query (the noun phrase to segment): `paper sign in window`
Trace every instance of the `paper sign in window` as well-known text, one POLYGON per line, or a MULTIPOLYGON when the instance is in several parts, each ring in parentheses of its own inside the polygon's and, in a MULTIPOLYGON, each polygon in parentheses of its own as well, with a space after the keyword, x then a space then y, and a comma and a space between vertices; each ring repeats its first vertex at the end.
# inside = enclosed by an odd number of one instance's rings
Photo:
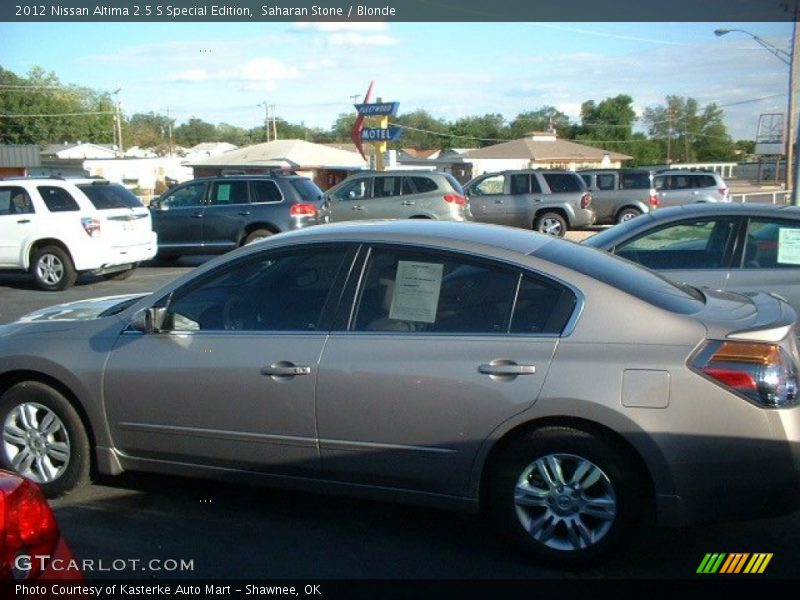
POLYGON ((219 185, 217 192, 217 199, 216 197, 217 202, 230 202, 231 185, 219 185))
POLYGON ((788 228, 779 228, 777 263, 782 264, 789 264, 800 265, 800 230, 788 228))
POLYGON ((396 273, 394 291, 389 315, 389 319, 430 323, 435 322, 439 298, 442 282, 443 264, 399 261, 396 273))

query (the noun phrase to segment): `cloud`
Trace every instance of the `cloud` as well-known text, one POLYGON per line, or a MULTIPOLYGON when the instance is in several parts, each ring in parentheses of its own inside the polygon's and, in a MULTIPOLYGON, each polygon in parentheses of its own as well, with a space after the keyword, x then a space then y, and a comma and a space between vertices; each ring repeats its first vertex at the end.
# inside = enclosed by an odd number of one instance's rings
POLYGON ((294 31, 326 34, 321 39, 324 44, 337 47, 394 46, 400 43, 398 39, 388 34, 389 28, 388 24, 384 22, 322 22, 320 23, 298 23, 293 26, 294 31))
POLYGON ((308 30, 325 33, 342 32, 387 31, 389 28, 387 23, 383 22, 305 22, 303 23, 296 23, 293 28, 301 31, 308 30))

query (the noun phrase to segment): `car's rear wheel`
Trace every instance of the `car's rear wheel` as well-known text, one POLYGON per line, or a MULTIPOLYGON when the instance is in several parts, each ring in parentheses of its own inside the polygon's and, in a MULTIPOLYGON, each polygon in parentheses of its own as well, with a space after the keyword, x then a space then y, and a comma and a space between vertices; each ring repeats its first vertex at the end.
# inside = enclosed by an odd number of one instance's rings
POLYGON ((31 271, 38 287, 46 291, 59 291, 71 287, 77 279, 77 274, 71 258, 66 251, 57 246, 47 246, 40 249, 35 253, 31 266, 31 271))
POLYGON ((253 231, 246 236, 242 245, 246 245, 273 235, 274 234, 272 231, 265 229, 258 229, 253 231))
POLYGON ((641 215, 642 213, 641 211, 635 208, 628 207, 621 210, 617 215, 616 219, 617 223, 622 223, 628 221, 641 215))
POLYGON ((14 385, 0 397, 0 421, 3 427, 0 463, 5 467, 39 484, 47 497, 57 497, 88 482, 90 466, 90 444, 83 424, 75 409, 61 393, 49 386, 39 382, 29 381, 14 385))
POLYGON ((538 232, 559 237, 564 237, 567 230, 567 224, 565 219, 560 214, 553 212, 547 212, 538 216, 534 222, 533 228, 538 232))
POLYGON ((588 565, 603 559, 625 538, 639 518, 643 498, 633 466, 626 456, 610 444, 584 431, 562 427, 548 427, 525 434, 509 445, 500 456, 490 480, 488 494, 489 507, 495 523, 537 558, 564 567, 576 567, 588 565))

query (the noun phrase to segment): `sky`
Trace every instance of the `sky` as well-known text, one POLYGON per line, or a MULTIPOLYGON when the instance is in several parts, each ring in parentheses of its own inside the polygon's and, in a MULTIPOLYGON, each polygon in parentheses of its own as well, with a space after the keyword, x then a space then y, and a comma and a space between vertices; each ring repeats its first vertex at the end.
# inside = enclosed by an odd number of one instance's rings
POLYGON ((792 23, 447 23, 273 23, 0 23, 0 66, 21 76, 37 65, 56 74, 62 82, 116 94, 126 115, 151 112, 171 115, 179 124, 193 117, 248 128, 264 125, 264 103, 274 104, 277 117, 312 127, 329 128, 341 112, 354 112, 352 95, 362 98, 371 80, 375 81, 373 98, 399 102, 399 114, 421 109, 450 122, 464 116, 500 113, 509 121, 521 112, 553 105, 577 122, 582 102, 626 94, 632 97, 638 115, 647 106, 664 105, 667 94, 695 98, 702 107, 712 102, 723 108, 726 124, 733 139, 754 139, 760 114, 786 112, 789 68, 743 32, 716 37, 713 30, 725 27, 743 29, 786 51, 790 45, 792 23))

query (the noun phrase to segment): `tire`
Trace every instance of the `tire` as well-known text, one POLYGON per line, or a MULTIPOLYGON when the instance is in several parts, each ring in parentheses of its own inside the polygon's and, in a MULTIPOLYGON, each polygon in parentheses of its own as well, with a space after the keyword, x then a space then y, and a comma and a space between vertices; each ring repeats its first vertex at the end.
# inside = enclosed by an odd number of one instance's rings
POLYGON ((538 216, 535 220, 533 225, 533 229, 538 232, 559 237, 564 237, 567 230, 567 224, 565 218, 558 213, 552 212, 547 212, 538 216))
POLYGON ((46 496, 52 498, 62 495, 80 487, 88 482, 90 470, 90 445, 86 431, 80 418, 75 409, 63 395, 51 387, 39 382, 29 381, 16 384, 0 396, 0 423, 3 429, 0 445, 0 463, 3 467, 39 484, 46 496))
POLYGON ((136 269, 136 267, 117 272, 105 275, 107 279, 115 281, 121 281, 129 279, 132 276, 136 269))
POLYGON ((265 229, 257 229, 248 234, 243 241, 243 245, 247 245, 264 238, 272 236, 274 234, 272 231, 265 229))
POLYGON ((164 252, 159 250, 156 255, 156 259, 163 262, 170 262, 168 263, 174 262, 180 259, 181 255, 168 252, 164 252))
POLYGON ((71 287, 77 279, 77 273, 71 258, 63 249, 57 246, 47 246, 38 250, 34 256, 30 269, 37 286, 41 289, 47 291, 60 291, 71 287))
POLYGON ((613 446, 586 432, 570 428, 548 427, 525 434, 513 442, 500 455, 490 479, 487 500, 493 522, 535 558, 559 567, 573 568, 591 565, 605 559, 626 537, 639 520, 643 498, 642 489, 632 462, 613 446))
POLYGON ((628 207, 620 210, 616 217, 616 223, 622 223, 637 217, 643 213, 636 208, 628 207))

